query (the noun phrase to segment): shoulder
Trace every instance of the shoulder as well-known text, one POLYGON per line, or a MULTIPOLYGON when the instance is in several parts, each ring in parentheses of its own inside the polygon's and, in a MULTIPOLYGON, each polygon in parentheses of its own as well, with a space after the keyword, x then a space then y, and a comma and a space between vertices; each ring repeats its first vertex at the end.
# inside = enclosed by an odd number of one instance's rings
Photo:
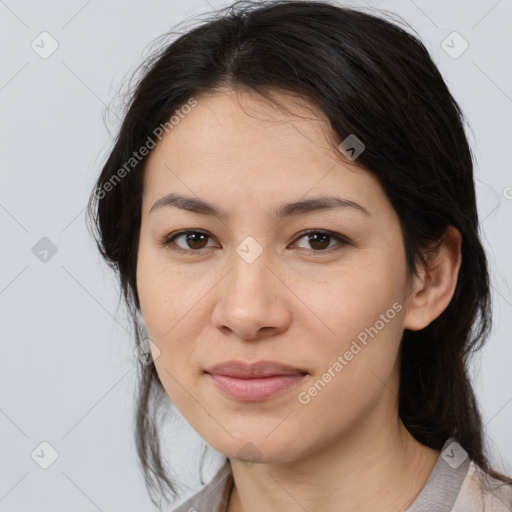
POLYGON ((500 481, 492 477, 486 473, 472 461, 469 466, 468 471, 462 485, 453 508, 451 512, 481 512, 485 511, 494 512, 512 512, 512 485, 507 485, 500 481))
POLYGON ((198 512, 206 510, 210 512, 226 512, 233 484, 233 478, 230 464, 226 461, 224 465, 220 467, 217 472, 208 484, 207 484, 198 492, 176 508, 171 512, 198 512))

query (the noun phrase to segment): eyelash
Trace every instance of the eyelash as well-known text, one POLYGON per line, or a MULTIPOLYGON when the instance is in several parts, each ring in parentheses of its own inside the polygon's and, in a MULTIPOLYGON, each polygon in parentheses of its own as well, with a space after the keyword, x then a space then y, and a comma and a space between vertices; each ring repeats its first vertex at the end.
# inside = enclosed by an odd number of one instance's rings
MULTIPOLYGON (((184 249, 176 246, 173 240, 183 235, 192 234, 202 234, 212 238, 208 233, 198 230, 185 230, 166 236, 159 244, 177 253, 192 255, 199 255, 204 249, 184 249)), ((294 240, 297 241, 306 236, 312 234, 317 234, 326 235, 337 240, 339 243, 335 246, 329 249, 323 250, 314 250, 312 249, 308 252, 318 254, 329 253, 342 247, 351 244, 350 240, 346 237, 335 232, 323 230, 306 230, 306 231, 299 233, 299 236, 294 240)))

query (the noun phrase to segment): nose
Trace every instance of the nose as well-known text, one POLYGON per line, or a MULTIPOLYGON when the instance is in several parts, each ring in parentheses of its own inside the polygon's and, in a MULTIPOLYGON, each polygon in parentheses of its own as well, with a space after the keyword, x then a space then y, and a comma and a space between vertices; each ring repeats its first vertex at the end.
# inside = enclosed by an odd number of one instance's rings
POLYGON ((252 341, 277 335, 283 332, 289 327, 292 317, 292 308, 290 302, 293 295, 283 282, 283 276, 279 276, 279 272, 263 251, 257 258, 252 261, 236 253, 233 259, 233 265, 216 289, 218 294, 212 316, 213 325, 225 334, 242 339, 252 341))

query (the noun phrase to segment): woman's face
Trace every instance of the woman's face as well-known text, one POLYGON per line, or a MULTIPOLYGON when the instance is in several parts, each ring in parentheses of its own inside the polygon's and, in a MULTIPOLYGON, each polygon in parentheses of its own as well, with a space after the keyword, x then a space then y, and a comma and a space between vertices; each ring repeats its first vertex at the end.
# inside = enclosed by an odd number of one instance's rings
POLYGON ((137 284, 141 308, 149 337, 160 352, 154 363, 167 394, 186 419, 211 447, 228 457, 263 462, 285 462, 301 459, 349 436, 358 427, 378 431, 384 422, 397 422, 398 350, 406 318, 409 286, 400 221, 376 178, 332 148, 325 134, 331 132, 326 120, 315 117, 289 96, 278 96, 290 109, 309 118, 303 119, 277 109, 255 94, 228 92, 197 98, 197 105, 175 125, 150 154, 145 167, 141 229, 138 253, 137 284), (306 375, 245 382, 246 395, 233 396, 217 385, 218 379, 205 372, 216 364, 234 360, 245 363, 272 361, 301 369, 306 375), (171 193, 207 203, 227 217, 205 211, 191 211, 165 200, 153 205, 171 193), (285 204, 321 198, 339 198, 351 202, 328 208, 287 208, 279 218, 276 214, 285 204), (264 394, 273 384, 290 386, 272 394, 264 394))

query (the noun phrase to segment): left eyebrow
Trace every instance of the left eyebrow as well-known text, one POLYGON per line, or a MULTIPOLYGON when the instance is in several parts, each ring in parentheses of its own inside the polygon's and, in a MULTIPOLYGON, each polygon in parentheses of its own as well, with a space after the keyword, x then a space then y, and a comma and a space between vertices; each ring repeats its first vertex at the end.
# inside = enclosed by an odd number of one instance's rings
MULTIPOLYGON (((325 210, 330 210, 340 208, 346 208, 355 210, 371 217, 370 212, 365 208, 359 204, 351 200, 341 198, 337 196, 325 196, 286 203, 271 211, 270 216, 279 220, 285 217, 303 215, 325 210)), ((199 198, 188 197, 173 193, 170 193, 155 202, 150 209, 149 213, 164 207, 170 206, 200 214, 216 216, 222 219, 229 219, 231 216, 227 211, 211 204, 199 198)))

